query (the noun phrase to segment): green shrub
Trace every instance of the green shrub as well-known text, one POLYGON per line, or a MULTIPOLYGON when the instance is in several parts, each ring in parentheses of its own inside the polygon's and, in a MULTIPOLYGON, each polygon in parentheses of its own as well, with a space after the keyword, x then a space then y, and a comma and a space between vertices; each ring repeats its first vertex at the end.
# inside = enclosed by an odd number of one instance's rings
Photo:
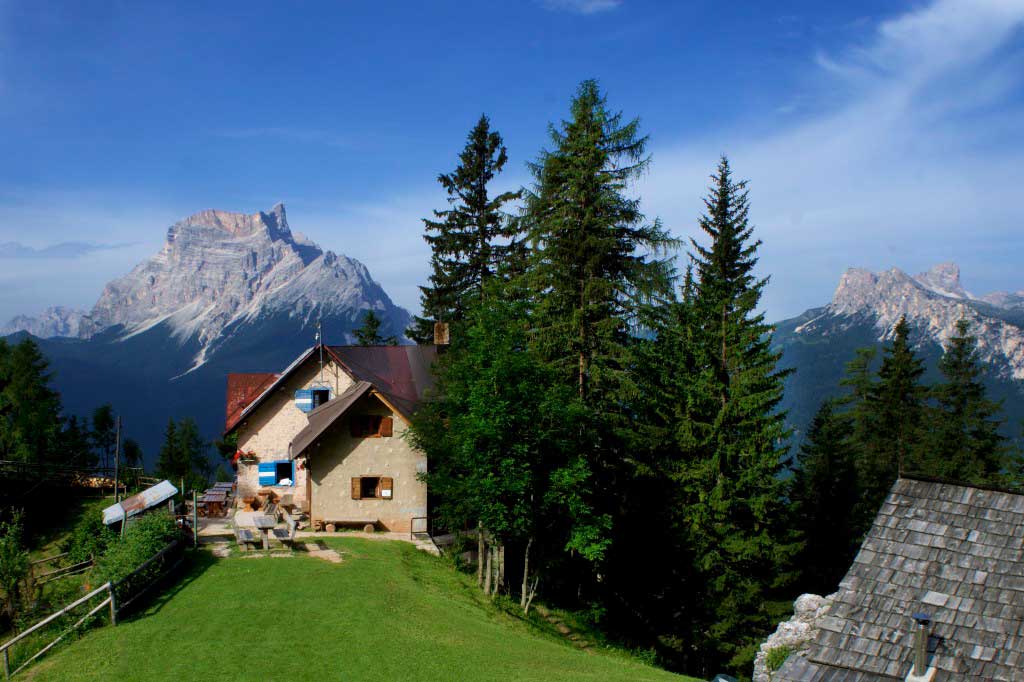
MULTIPOLYGON (((149 513, 130 523, 123 537, 110 544, 103 556, 99 558, 93 572, 94 584, 101 584, 108 581, 115 582, 127 576, 162 549, 179 535, 174 518, 165 512, 149 513)), ((133 584, 146 584, 163 569, 158 562, 129 582, 133 584)), ((131 591, 132 585, 124 585, 124 591, 131 591)))
POLYGON ((29 555, 22 543, 22 536, 23 526, 20 512, 15 512, 10 521, 0 521, 0 590, 2 590, 4 615, 8 618, 13 618, 16 612, 20 601, 22 581, 28 572, 29 564, 29 555))
POLYGON ((788 646, 781 646, 768 650, 766 658, 766 667, 771 672, 777 671, 784 663, 792 652, 792 648, 788 646))
POLYGON ((74 528, 64 548, 69 554, 67 560, 68 564, 75 564, 85 561, 91 557, 98 558, 102 556, 110 545, 117 539, 117 534, 103 523, 101 511, 92 511, 82 516, 74 528))

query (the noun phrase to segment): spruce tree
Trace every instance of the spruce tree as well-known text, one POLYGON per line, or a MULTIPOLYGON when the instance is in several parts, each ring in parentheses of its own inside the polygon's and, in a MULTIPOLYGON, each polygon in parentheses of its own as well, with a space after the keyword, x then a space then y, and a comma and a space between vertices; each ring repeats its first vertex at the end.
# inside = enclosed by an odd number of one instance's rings
POLYGON ((465 317, 468 306, 481 297, 488 279, 496 275, 510 257, 521 253, 522 245, 515 240, 517 232, 516 222, 505 210, 505 205, 520 198, 520 192, 505 192, 492 196, 489 187, 507 162, 507 151, 499 133, 491 129, 490 120, 483 114, 470 132, 465 147, 459 157, 459 164, 453 172, 439 175, 438 180, 448 195, 449 209, 434 211, 435 219, 423 219, 426 231, 424 238, 432 249, 430 286, 420 287, 423 317, 415 317, 413 326, 405 333, 418 343, 433 343, 434 321, 457 323, 465 317))
POLYGON ((859 496, 855 457, 852 441, 853 421, 848 415, 837 411, 835 402, 826 399, 815 415, 800 450, 796 469, 790 483, 791 516, 803 542, 797 561, 801 574, 800 591, 822 594, 832 593, 847 570, 859 546, 862 532, 854 513, 859 496))
POLYGON ((736 665, 749 665, 756 642, 774 616, 766 606, 773 589, 779 587, 795 544, 784 519, 782 473, 789 434, 780 405, 786 371, 776 368, 781 354, 771 348, 772 328, 756 310, 767 281, 754 275, 759 244, 748 221, 749 204, 746 183, 734 181, 727 158, 721 158, 699 225, 710 241, 706 246, 693 240, 695 273, 692 316, 698 369, 687 393, 689 421, 677 429, 677 441, 687 462, 678 468, 678 481, 686 498, 678 526, 687 529, 698 584, 703 583, 700 611, 692 616, 703 624, 697 631, 701 646, 736 665))
POLYGON ((195 421, 190 418, 184 418, 177 423, 171 418, 165 431, 165 438, 159 453, 156 467, 157 475, 167 479, 176 485, 183 479, 186 488, 200 489, 207 483, 210 471, 210 465, 207 456, 208 444, 202 439, 195 421))
POLYGON ((894 482, 903 471, 922 473, 920 456, 926 405, 926 390, 921 381, 925 369, 922 361, 916 356, 909 340, 910 328, 905 319, 901 318, 894 328, 892 342, 885 347, 877 379, 870 387, 864 405, 870 426, 859 454, 859 474, 862 490, 862 517, 864 523, 870 523, 894 482))
POLYGON ((938 404, 931 417, 925 446, 922 453, 920 465, 926 474, 959 481, 980 483, 996 481, 1007 465, 1008 450, 1006 440, 999 432, 1002 422, 999 417, 1002 407, 1000 403, 988 399, 982 379, 982 369, 977 349, 977 339, 970 334, 970 325, 965 319, 957 323, 956 333, 950 340, 938 366, 945 380, 930 391, 938 404))
POLYGON ((94 410, 91 420, 90 439, 95 449, 100 455, 102 459, 102 466, 105 468, 113 465, 112 459, 116 440, 116 431, 115 420, 112 405, 108 403, 100 406, 94 410))
POLYGON ((12 347, 0 340, 0 459, 4 459, 38 463, 59 461, 61 457, 58 447, 61 429, 61 403, 59 394, 50 387, 49 363, 31 338, 27 338, 12 347))
POLYGON ((375 314, 373 310, 367 310, 364 315, 362 326, 354 331, 358 344, 362 346, 393 345, 397 345, 397 339, 393 336, 385 337, 381 335, 380 330, 382 323, 381 319, 375 314))
POLYGON ((668 292, 671 285, 670 259, 649 257, 664 254, 677 244, 657 221, 646 223, 637 199, 627 196, 628 184, 640 176, 650 164, 645 152, 648 138, 639 134, 639 119, 623 122, 622 113, 611 113, 596 81, 588 80, 580 85, 570 105, 570 119, 549 129, 553 149, 544 151, 531 166, 536 185, 527 196, 528 237, 533 248, 529 273, 532 291, 538 292, 536 337, 543 353, 575 386, 586 403, 613 402, 624 378, 625 351, 645 300, 668 292))

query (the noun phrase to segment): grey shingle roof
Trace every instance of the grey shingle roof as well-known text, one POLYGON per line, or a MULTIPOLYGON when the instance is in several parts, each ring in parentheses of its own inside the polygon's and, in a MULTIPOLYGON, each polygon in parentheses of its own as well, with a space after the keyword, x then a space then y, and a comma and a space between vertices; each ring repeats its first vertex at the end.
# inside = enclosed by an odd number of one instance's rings
POLYGON ((912 665, 913 621, 910 614, 926 611, 933 619, 932 635, 937 643, 931 664, 939 670, 935 680, 974 680, 1024 682, 1024 495, 930 481, 902 479, 894 484, 820 627, 819 634, 808 648, 806 658, 793 655, 772 679, 786 681, 836 680, 842 682, 871 682, 905 678, 912 665))

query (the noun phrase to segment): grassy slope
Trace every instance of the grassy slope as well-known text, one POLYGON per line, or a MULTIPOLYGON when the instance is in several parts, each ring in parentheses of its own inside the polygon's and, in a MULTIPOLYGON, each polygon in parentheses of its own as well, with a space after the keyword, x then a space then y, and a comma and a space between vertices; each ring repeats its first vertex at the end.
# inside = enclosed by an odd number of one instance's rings
POLYGON ((350 538, 331 541, 346 558, 340 565, 309 557, 200 559, 184 580, 145 612, 114 628, 99 628, 40 663, 25 676, 30 679, 67 681, 121 679, 170 680, 192 679, 243 680, 457 680, 687 680, 618 655, 582 653, 485 604, 469 581, 440 561, 418 552, 408 544, 350 538))

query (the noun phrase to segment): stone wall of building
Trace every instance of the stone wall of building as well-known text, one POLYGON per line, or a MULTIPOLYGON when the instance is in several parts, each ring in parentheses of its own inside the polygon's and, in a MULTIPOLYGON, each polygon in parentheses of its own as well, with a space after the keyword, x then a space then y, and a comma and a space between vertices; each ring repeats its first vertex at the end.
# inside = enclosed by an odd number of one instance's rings
POLYGON ((827 597, 811 594, 803 594, 794 603, 794 617, 779 624, 777 628, 760 647, 755 659, 753 682, 772 682, 772 672, 767 666, 769 651, 785 647, 791 651, 790 656, 799 655, 816 636, 818 631, 817 624, 831 607, 833 595, 827 597))

